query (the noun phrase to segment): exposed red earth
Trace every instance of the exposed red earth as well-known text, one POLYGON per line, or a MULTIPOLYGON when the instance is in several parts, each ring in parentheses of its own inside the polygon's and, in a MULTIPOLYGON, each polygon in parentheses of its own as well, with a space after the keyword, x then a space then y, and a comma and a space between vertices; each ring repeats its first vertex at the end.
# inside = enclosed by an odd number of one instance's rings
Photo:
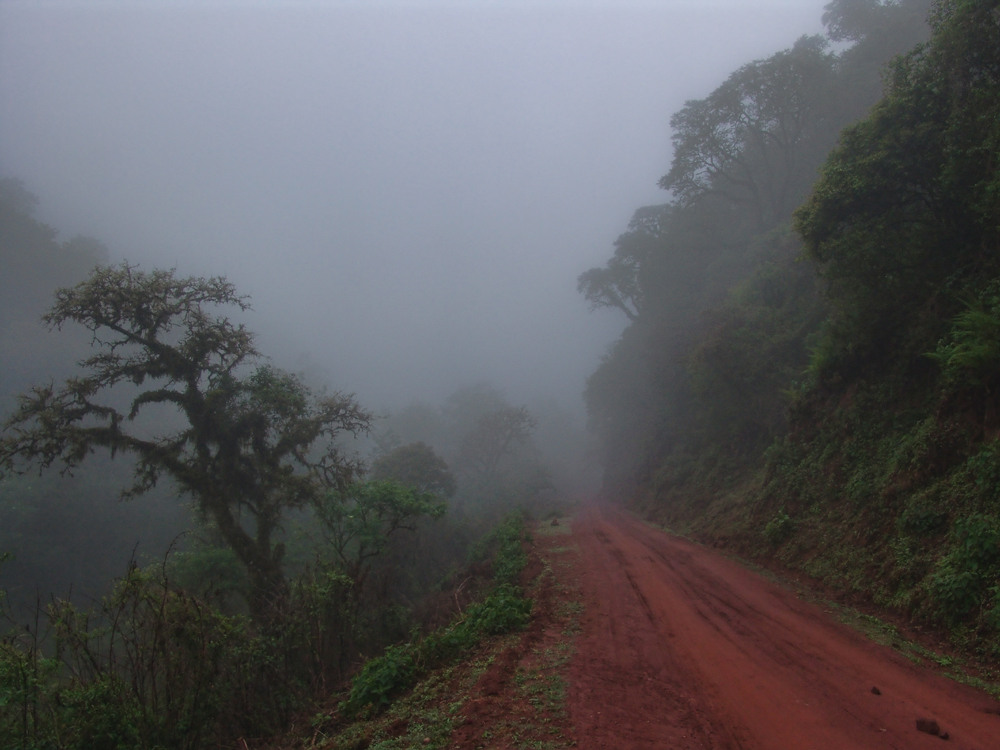
POLYGON ((574 520, 572 539, 579 547, 578 571, 585 612, 569 676, 568 709, 580 749, 748 748, 781 750, 879 748, 953 748, 989 750, 1000 749, 1000 704, 983 693, 914 664, 890 648, 873 643, 816 606, 706 548, 656 530, 619 511, 594 508, 574 520), (918 719, 939 733, 948 739, 917 730, 918 719))

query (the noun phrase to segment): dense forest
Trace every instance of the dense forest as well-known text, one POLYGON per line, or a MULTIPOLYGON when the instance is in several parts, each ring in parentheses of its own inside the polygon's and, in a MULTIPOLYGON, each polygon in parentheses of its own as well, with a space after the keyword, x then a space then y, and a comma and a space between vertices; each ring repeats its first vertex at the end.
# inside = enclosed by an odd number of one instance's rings
POLYGON ((586 397, 591 423, 604 445, 605 491, 678 531, 800 569, 843 592, 952 629, 955 639, 996 656, 1000 623, 1000 455, 997 380, 1000 363, 1000 181, 997 156, 1000 145, 1000 8, 989 0, 834 0, 824 14, 827 37, 802 37, 793 47, 740 68, 705 99, 690 101, 672 119, 674 156, 660 186, 671 193, 667 204, 639 209, 606 265, 581 274, 578 287, 592 306, 623 311, 630 324, 587 382, 586 397))

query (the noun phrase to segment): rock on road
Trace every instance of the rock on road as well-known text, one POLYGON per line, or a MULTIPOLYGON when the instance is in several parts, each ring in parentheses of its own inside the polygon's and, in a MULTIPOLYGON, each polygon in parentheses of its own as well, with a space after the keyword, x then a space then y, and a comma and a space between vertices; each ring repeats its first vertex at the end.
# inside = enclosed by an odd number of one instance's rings
POLYGON ((890 649, 875 644, 789 592, 708 549, 654 529, 617 510, 593 508, 573 521, 573 536, 581 551, 579 572, 586 614, 570 671, 568 706, 581 749, 724 748, 791 750, 839 750, 870 748, 1000 750, 1000 706, 985 694, 917 666, 890 649), (916 730, 916 719, 935 719, 948 740, 916 730))

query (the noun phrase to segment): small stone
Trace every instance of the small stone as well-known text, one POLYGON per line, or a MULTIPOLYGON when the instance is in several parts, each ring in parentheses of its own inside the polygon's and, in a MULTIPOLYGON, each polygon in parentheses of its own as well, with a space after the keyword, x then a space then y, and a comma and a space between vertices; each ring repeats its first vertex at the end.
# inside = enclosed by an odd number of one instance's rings
POLYGON ((871 693, 875 695, 881 695, 881 692, 877 686, 873 686, 871 689, 871 693))
POLYGON ((939 725, 934 719, 916 719, 916 726, 917 730, 934 736, 939 736, 941 732, 939 725))
POLYGON ((430 744, 431 740, 429 737, 425 737, 423 740, 423 744, 425 745, 430 744))

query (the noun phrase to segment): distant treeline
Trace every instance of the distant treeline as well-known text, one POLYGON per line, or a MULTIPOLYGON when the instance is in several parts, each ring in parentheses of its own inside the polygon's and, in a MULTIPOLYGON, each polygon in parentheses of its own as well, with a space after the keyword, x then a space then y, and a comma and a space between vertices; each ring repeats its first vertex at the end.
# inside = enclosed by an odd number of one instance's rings
POLYGON ((690 101, 672 118, 674 158, 660 185, 671 193, 669 203, 638 210, 607 264, 580 275, 579 288, 594 308, 616 307, 631 323, 587 382, 586 397, 591 424, 603 444, 606 495, 626 501, 664 522, 755 554, 771 554, 843 589, 918 617, 946 623, 984 649, 994 649, 1000 622, 1000 223, 1000 4, 996 0, 832 0, 823 17, 827 37, 803 37, 790 49, 741 67, 705 99, 690 101))

